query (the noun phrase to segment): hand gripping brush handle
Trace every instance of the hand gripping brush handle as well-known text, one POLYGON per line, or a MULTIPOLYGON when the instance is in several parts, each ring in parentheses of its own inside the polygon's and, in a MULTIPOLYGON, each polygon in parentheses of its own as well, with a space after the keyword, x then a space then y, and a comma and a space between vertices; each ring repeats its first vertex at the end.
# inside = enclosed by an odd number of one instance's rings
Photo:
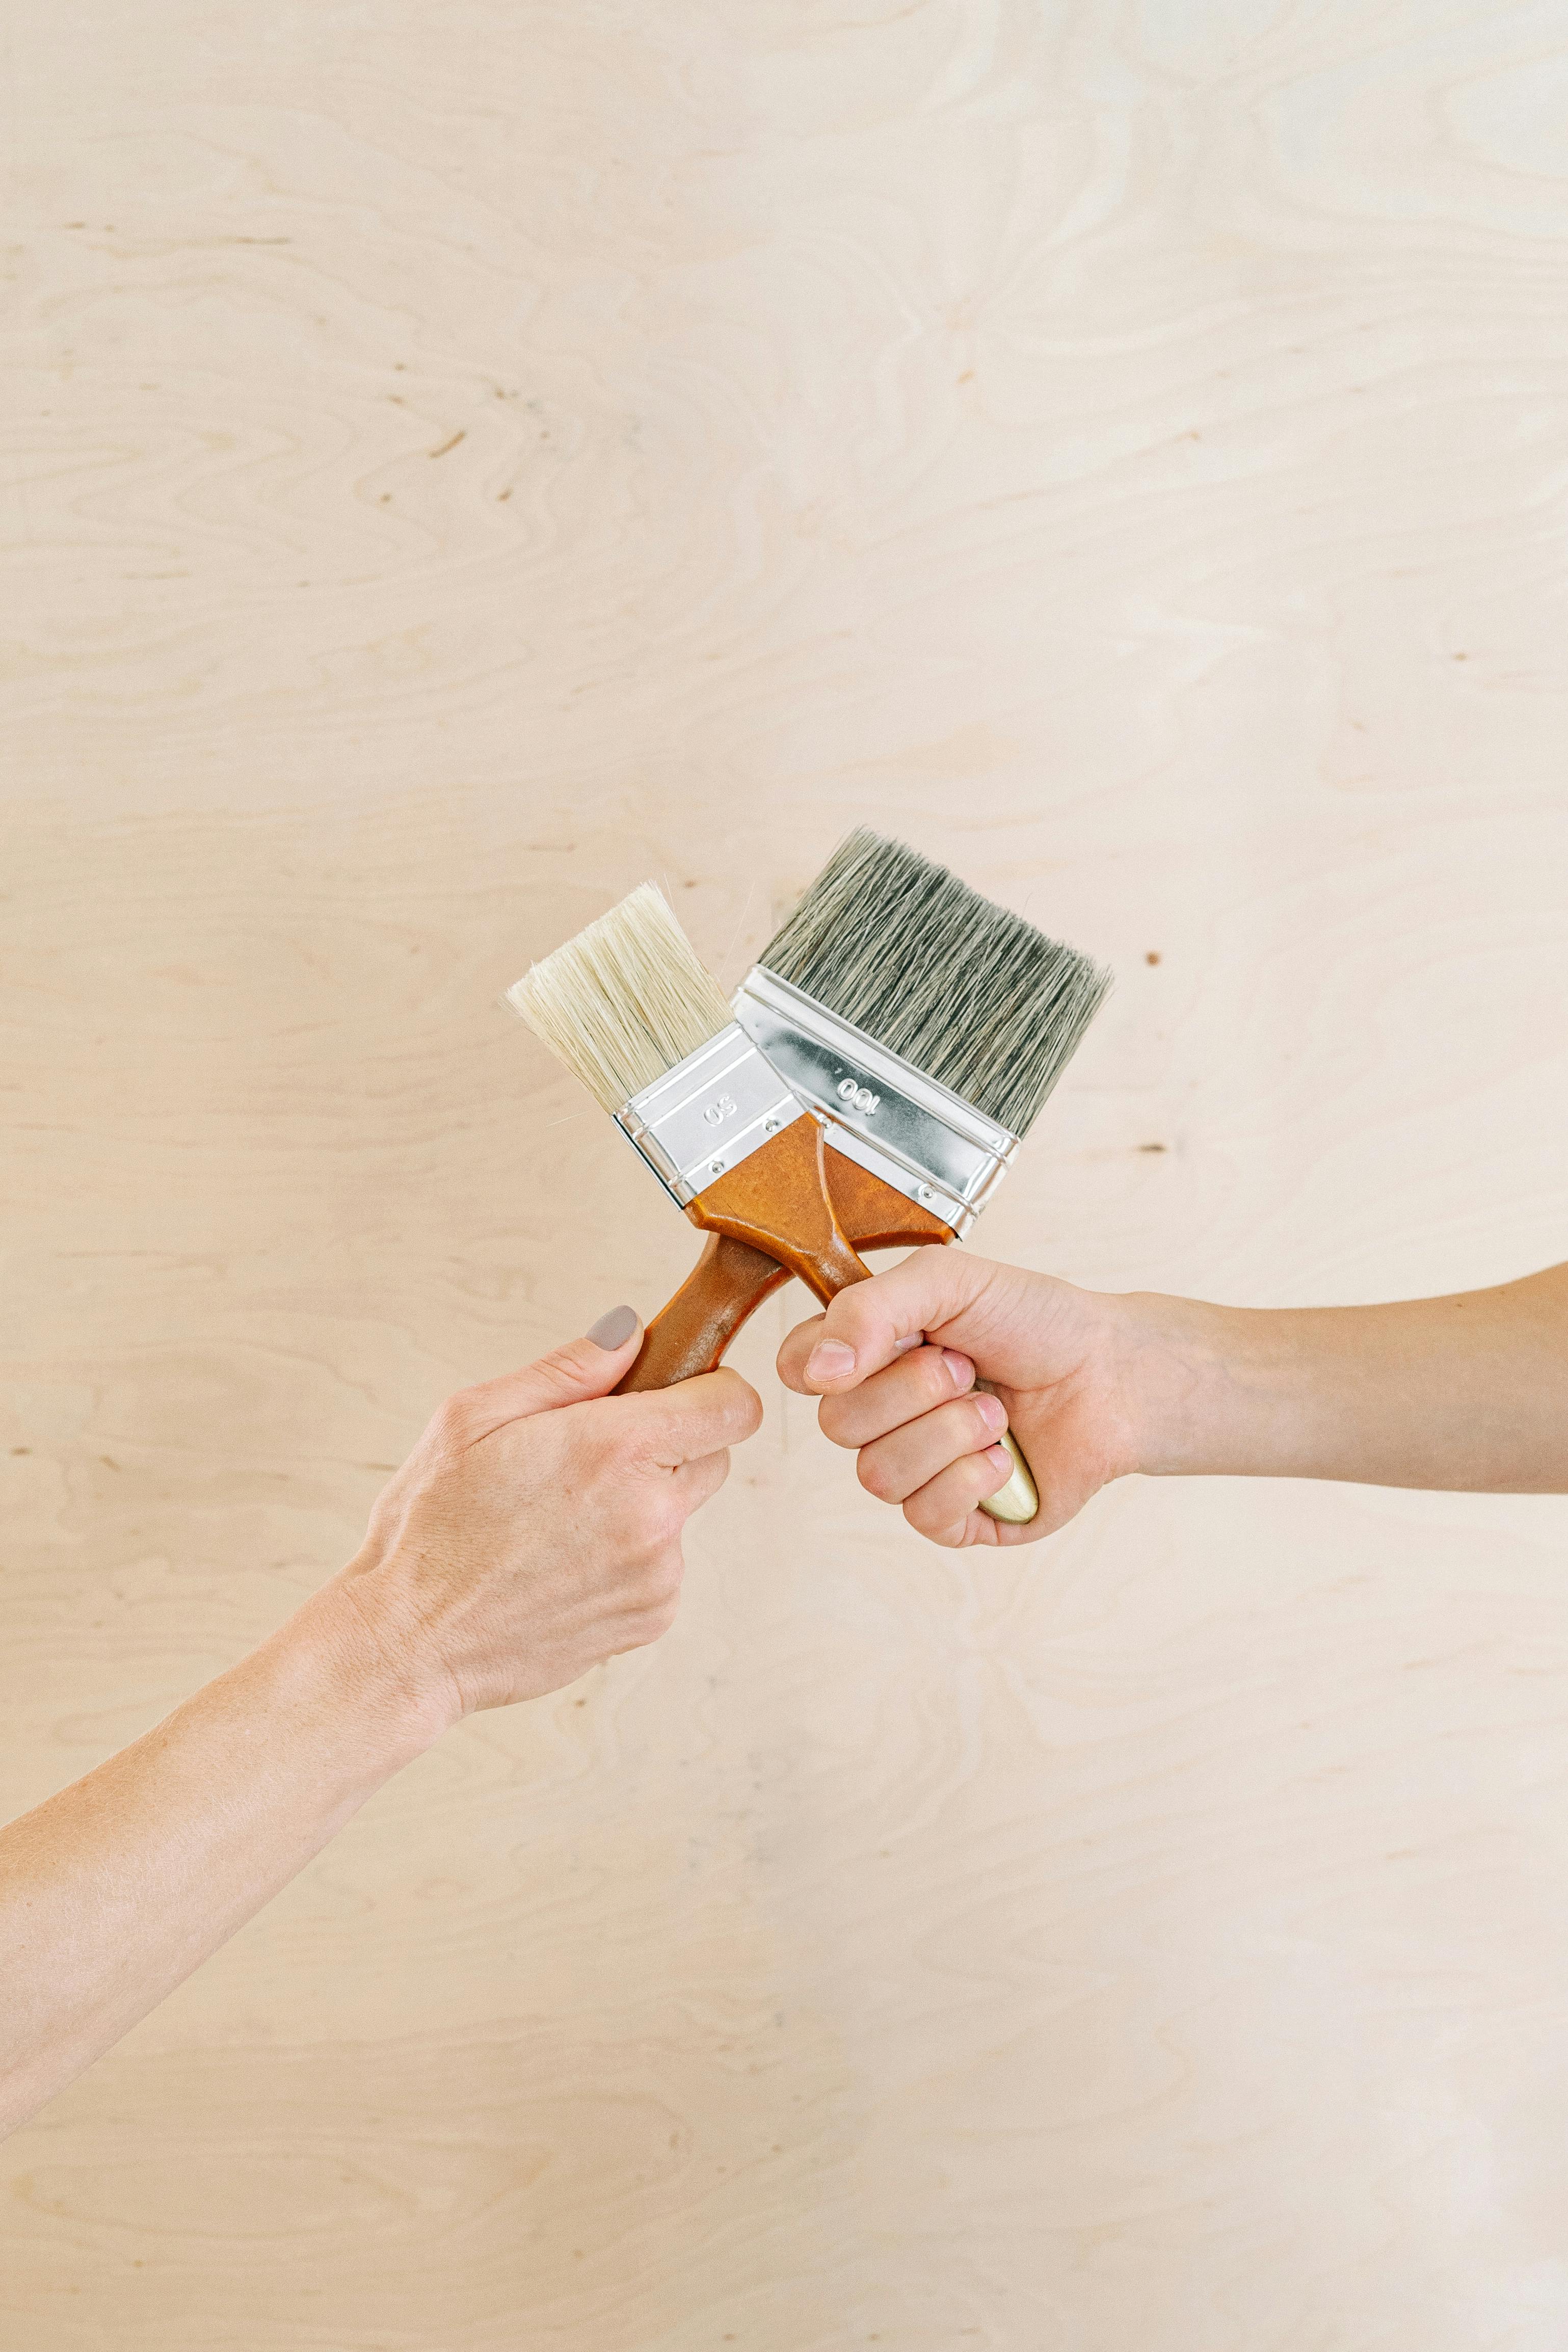
MULTIPOLYGON (((828 1144, 817 1118, 799 1119, 769 1146, 770 1157, 789 1142, 790 1179, 786 1192, 777 1168, 766 1170, 763 1184, 744 1185, 748 1160, 687 1204, 685 1214, 710 1235, 693 1274, 650 1323, 638 1359, 618 1385, 620 1393, 663 1388, 719 1366, 732 1339, 762 1301, 794 1275, 825 1305, 839 1291, 871 1275, 857 1249, 946 1243, 955 1239, 954 1228, 828 1144)), ((1020 1450, 1009 1431, 998 1440, 1013 1461, 1012 1475, 982 1507, 989 1515, 1013 1524, 1027 1524, 1039 1511, 1038 1491, 1020 1450)), ((977 1379, 975 1390, 994 1394, 990 1382, 977 1379)))
MULTIPOLYGON (((789 1088, 829 1129, 825 1179, 844 1235, 861 1248, 962 1238, 992 1194, 1108 991, 1111 974, 907 846, 862 828, 848 835, 771 940, 735 998, 735 1019, 789 1088)), ((722 1236, 649 1333, 645 1377, 669 1380, 718 1360, 728 1339, 774 1284, 767 1241, 706 1218, 693 1203, 686 1213, 722 1236), (738 1259, 729 1244, 740 1239, 755 1255, 738 1259)), ((1038 1493, 1015 1441, 1007 1435, 1014 1475, 979 1507, 998 1520, 1025 1525, 1038 1511, 1038 1493)))

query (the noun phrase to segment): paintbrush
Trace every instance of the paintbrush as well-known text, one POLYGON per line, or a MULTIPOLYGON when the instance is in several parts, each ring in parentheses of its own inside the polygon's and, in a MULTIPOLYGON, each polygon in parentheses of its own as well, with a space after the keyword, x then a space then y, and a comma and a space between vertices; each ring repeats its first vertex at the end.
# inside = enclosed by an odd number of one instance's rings
POLYGON ((716 1288, 695 1276, 653 1323, 622 1389, 660 1388, 717 1363, 735 1328, 768 1289, 795 1274, 823 1301, 870 1273, 846 1239, 824 1176, 825 1129, 740 1026, 657 888, 646 883, 530 970, 506 994, 513 1008, 598 1100, 685 1214, 736 1254, 731 1281, 716 1288), (727 1303, 734 1272, 744 1277, 746 1306, 737 1320, 727 1303))
MULTIPOLYGON (((848 836, 775 935, 735 997, 736 1016, 800 1098, 829 1122, 829 1184, 849 1237, 866 1247, 918 1240, 962 1238, 990 1199, 1110 987, 1110 972, 979 894, 909 846, 861 827, 848 836)), ((1002 1439, 1014 1459, 1014 1476, 980 1507, 998 1518, 1025 1524, 1038 1509, 1038 1493, 1015 1442, 1002 1439)), ((726 1267, 734 1288, 742 1269, 726 1267)))

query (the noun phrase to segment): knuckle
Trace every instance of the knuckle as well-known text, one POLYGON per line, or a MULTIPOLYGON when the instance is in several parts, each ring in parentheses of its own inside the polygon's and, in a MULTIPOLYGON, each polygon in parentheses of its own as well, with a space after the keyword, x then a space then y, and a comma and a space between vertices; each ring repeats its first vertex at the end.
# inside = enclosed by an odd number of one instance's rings
POLYGON ((841 1447, 853 1445, 856 1418, 851 1396, 828 1396, 820 1402, 818 1417, 820 1430, 829 1441, 841 1447))
POLYGON ((902 1513, 907 1523, 918 1532, 925 1534, 941 1519, 952 1516, 951 1509, 943 1510, 939 1506, 934 1512, 932 1499, 927 1492, 918 1489, 904 1500, 901 1506, 902 1513))
POLYGON ((652 1565, 642 1580, 642 1597, 643 1607, 653 1612, 667 1608, 673 1612, 678 1601, 683 1583, 684 1563, 677 1553, 664 1555, 652 1565))
POLYGON ((754 1388, 737 1374, 726 1369, 721 1375, 725 1383, 718 1413, 716 1435, 721 1443, 731 1438, 741 1439, 750 1435, 760 1424, 763 1415, 761 1399, 754 1388))
POLYGON ((904 1506, 904 1514, 910 1527, 927 1540, 942 1548, 960 1548, 967 1538, 967 1519, 952 1519, 950 1506, 935 1508, 928 1505, 922 1508, 916 1496, 904 1506))
POLYGON ((721 1447, 705 1459, 704 1466, 711 1470, 711 1492, 716 1493, 727 1481, 730 1474, 731 1458, 728 1447, 721 1447))
POLYGON ((433 1419, 432 1428, 439 1443, 447 1449, 457 1450, 466 1444, 476 1417, 473 1392, 468 1390, 462 1390, 450 1394, 438 1408, 433 1419))
POLYGON ((972 1508, 1002 1482, 985 1452, 975 1451, 969 1454, 954 1465, 949 1512, 955 1507, 964 1509, 972 1508))
POLYGON ((862 1487, 876 1499, 890 1502, 897 1499, 895 1489, 896 1484, 890 1468, 874 1449, 870 1447, 861 1450, 857 1461, 857 1477, 862 1487))
POLYGON ((661 1638, 674 1624, 677 1612, 677 1601, 673 1599, 640 1608, 624 1621, 624 1639, 619 1646, 624 1649, 646 1646, 661 1638))
POLYGON ((657 1545, 665 1546, 675 1541, 683 1529, 686 1515, 684 1503, 670 1482, 655 1488, 645 1503, 642 1515, 643 1533, 657 1545))

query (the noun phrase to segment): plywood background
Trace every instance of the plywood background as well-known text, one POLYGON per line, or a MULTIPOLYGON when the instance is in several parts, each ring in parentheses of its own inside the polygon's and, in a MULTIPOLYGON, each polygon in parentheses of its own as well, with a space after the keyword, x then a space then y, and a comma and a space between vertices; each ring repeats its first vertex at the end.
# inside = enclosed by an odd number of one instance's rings
MULTIPOLYGON (((1495 1279, 1565 1255, 1563 491, 1568 488, 1568 7, 1560 0, 152 0, 16 12, 7 31, 5 1066, 9 1106, 5 1341, 14 1400, 0 1608, 0 1799, 17 1811, 89 1766, 257 1639, 355 1546, 371 1496, 444 1391, 674 1284, 693 1243, 632 1159, 494 1000, 524 964, 652 872, 728 980, 852 819, 890 826, 1117 965, 1122 983, 979 1243, 1088 1282, 1277 1302, 1357 1299, 1495 1279)), ((693 1537, 687 1605, 667 1643, 552 1701, 468 1726, 389 1790, 271 1909, 0 2157, 0 2341, 19 2352, 1558 2352, 1568 2336, 1568 1505, 1230 1484, 1126 1485, 1043 1549, 951 1558, 871 1504, 768 1370, 797 1291, 745 1343, 768 1423, 693 1537)))

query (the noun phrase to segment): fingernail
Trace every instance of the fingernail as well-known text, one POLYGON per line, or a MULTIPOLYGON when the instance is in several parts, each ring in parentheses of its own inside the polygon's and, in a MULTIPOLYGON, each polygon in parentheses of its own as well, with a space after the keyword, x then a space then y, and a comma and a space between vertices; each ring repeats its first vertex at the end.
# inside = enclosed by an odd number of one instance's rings
POLYGON ((971 1360, 957 1351, 943 1349, 943 1357, 956 1388, 961 1390, 967 1388, 974 1380, 974 1366, 971 1360))
POLYGON ((1007 1411, 1001 1401, 993 1395, 981 1393, 975 1400, 979 1414, 989 1428, 999 1433, 1007 1424, 1007 1411))
POLYGON ((837 1381, 854 1369, 856 1352, 845 1343, 833 1339, 825 1339, 817 1343, 807 1361, 806 1371, 807 1378, 821 1382, 837 1381))
POLYGON ((1004 1446, 998 1444, 987 1449, 986 1459, 998 1471, 1005 1470, 1010 1474, 1014 1465, 1010 1455, 1004 1446))
POLYGON ((925 1335, 923 1331, 916 1331, 901 1339, 894 1343, 894 1355, 901 1355, 921 1346, 924 1342, 925 1335))
POLYGON ((629 1305, 621 1305, 608 1311, 596 1320, 585 1335, 590 1341, 604 1350, 612 1351, 620 1348, 629 1339, 638 1326, 639 1319, 636 1310, 629 1305))

